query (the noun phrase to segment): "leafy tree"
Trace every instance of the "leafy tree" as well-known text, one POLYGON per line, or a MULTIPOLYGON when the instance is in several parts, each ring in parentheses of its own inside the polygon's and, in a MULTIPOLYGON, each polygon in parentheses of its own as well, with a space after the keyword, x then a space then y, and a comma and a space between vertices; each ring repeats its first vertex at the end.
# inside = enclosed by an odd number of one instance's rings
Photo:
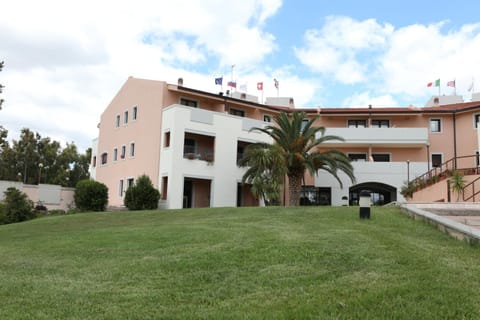
POLYGON ((316 116, 308 119, 305 112, 299 112, 297 111, 292 113, 291 119, 283 112, 274 118, 275 125, 270 125, 263 128, 253 128, 252 130, 262 132, 270 136, 279 150, 279 154, 288 178, 288 183, 290 199, 289 205, 295 206, 299 204, 301 190, 302 180, 306 171, 313 175, 317 170, 325 170, 334 176, 341 186, 343 186, 338 174, 338 170, 344 172, 353 182, 355 179, 352 166, 348 157, 342 152, 335 150, 330 150, 322 152, 317 148, 324 142, 335 140, 344 141, 341 137, 329 135, 325 135, 325 128, 314 126, 314 122, 319 118, 316 116))
POLYGON ((42 137, 26 128, 22 129, 19 140, 13 140, 11 147, 8 143, 7 138, 8 131, 0 129, 0 179, 7 180, 17 180, 29 184, 44 183, 57 184, 71 187, 75 186, 78 181, 90 178, 88 171, 91 153, 91 149, 88 149, 85 154, 79 154, 77 148, 74 143, 68 143, 63 150, 60 143, 47 137, 42 137))
POLYGON ((147 175, 143 175, 138 177, 134 185, 129 187, 126 192, 124 202, 125 206, 130 210, 138 210, 157 209, 160 196, 159 191, 155 189, 150 179, 147 175))
POLYGON ((11 187, 4 192, 5 198, 3 211, 4 209, 5 221, 7 223, 12 223, 24 221, 34 218, 35 216, 33 213, 33 201, 29 200, 26 194, 15 188, 11 187))
POLYGON ((281 150, 277 147, 279 146, 260 143, 248 145, 245 151, 245 155, 242 159, 239 164, 242 167, 248 167, 248 169, 243 176, 242 183, 246 183, 251 184, 251 191, 255 196, 263 198, 265 201, 266 205, 278 205, 280 200, 280 192, 283 185, 283 179, 286 173, 284 160, 281 156, 281 150))
POLYGON ((77 208, 83 211, 104 211, 108 203, 108 189, 106 185, 102 183, 93 180, 85 179, 87 180, 82 180, 77 183, 75 192, 74 196, 74 200, 77 208))

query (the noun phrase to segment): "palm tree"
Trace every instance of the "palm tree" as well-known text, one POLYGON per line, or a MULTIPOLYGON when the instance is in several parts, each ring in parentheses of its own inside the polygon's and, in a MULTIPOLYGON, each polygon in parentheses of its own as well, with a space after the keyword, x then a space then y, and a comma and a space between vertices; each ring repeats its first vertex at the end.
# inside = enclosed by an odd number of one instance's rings
POLYGON ((463 193, 463 189, 465 188, 466 182, 466 181, 463 174, 457 170, 453 174, 450 178, 449 180, 450 186, 451 191, 452 191, 457 194, 457 200, 455 201, 459 202, 460 198, 460 194, 463 193))
POLYGON ((355 179, 353 172, 353 168, 348 157, 342 152, 335 150, 331 150, 323 152, 318 150, 318 146, 325 142, 335 140, 343 141, 343 138, 337 136, 325 135, 325 128, 312 125, 318 119, 318 115, 307 120, 306 113, 297 111, 292 113, 291 120, 286 113, 282 113, 274 117, 275 125, 269 125, 263 128, 254 127, 250 130, 263 132, 268 135, 273 139, 277 154, 279 158, 278 163, 283 166, 288 178, 288 182, 290 199, 289 204, 294 207, 299 204, 302 180, 307 169, 312 176, 317 170, 324 170, 333 175, 343 188, 342 182, 338 175, 339 170, 344 172, 353 182, 355 179))
POLYGON ((277 146, 264 143, 256 143, 248 146, 245 150, 245 155, 238 164, 242 167, 249 167, 242 179, 242 183, 247 183, 251 184, 251 190, 254 195, 263 198, 267 205, 275 205, 279 204, 280 196, 280 190, 283 184, 283 178, 286 173, 283 159, 280 155, 280 150, 277 146))

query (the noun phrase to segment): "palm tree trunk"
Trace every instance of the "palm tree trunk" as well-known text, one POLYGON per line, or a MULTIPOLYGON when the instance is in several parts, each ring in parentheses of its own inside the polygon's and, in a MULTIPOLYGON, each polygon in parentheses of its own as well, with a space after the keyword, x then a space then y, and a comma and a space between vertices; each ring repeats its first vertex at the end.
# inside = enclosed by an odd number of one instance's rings
POLYGON ((301 189, 302 184, 303 172, 297 173, 299 172, 295 173, 291 173, 288 177, 289 191, 290 200, 289 198, 289 205, 292 206, 298 206, 300 201, 301 189))

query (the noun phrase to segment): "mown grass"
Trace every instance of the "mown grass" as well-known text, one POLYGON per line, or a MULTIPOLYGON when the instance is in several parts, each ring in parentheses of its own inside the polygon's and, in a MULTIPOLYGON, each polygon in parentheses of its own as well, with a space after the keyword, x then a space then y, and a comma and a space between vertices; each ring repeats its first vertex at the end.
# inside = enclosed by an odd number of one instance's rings
POLYGON ((300 207, 296 208, 229 208, 159 211, 93 213, 42 218, 24 223, 0 226, 0 319, 344 319, 480 319, 480 248, 455 240, 426 224, 406 217, 396 208, 372 208, 372 219, 367 221, 358 220, 358 207, 300 207))

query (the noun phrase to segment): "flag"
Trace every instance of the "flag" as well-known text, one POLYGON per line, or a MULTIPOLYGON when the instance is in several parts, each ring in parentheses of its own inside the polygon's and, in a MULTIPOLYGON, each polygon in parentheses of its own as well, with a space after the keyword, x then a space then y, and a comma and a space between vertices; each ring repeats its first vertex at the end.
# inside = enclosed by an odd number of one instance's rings
POLYGON ((239 89, 241 91, 245 91, 246 93, 247 89, 247 84, 246 83, 241 85, 240 84, 239 89))
POLYGON ((229 87, 236 88, 236 82, 232 81, 229 81, 228 84, 229 87))
POLYGON ((263 91, 263 82, 258 82, 257 85, 257 90, 262 91, 263 91))
POLYGON ((440 79, 438 79, 433 82, 431 82, 427 83, 427 87, 432 87, 434 85, 436 87, 440 87, 440 79))
POLYGON ((220 78, 215 78, 215 85, 222 85, 223 81, 223 77, 218 77, 220 78))
POLYGON ((279 82, 275 77, 274 82, 275 88, 278 89, 279 87, 279 82))
POLYGON ((449 81, 447 82, 447 86, 454 87, 456 87, 455 82, 455 80, 451 81, 449 81))
POLYGON ((468 89, 469 93, 470 92, 473 90, 474 84, 473 79, 468 89))

